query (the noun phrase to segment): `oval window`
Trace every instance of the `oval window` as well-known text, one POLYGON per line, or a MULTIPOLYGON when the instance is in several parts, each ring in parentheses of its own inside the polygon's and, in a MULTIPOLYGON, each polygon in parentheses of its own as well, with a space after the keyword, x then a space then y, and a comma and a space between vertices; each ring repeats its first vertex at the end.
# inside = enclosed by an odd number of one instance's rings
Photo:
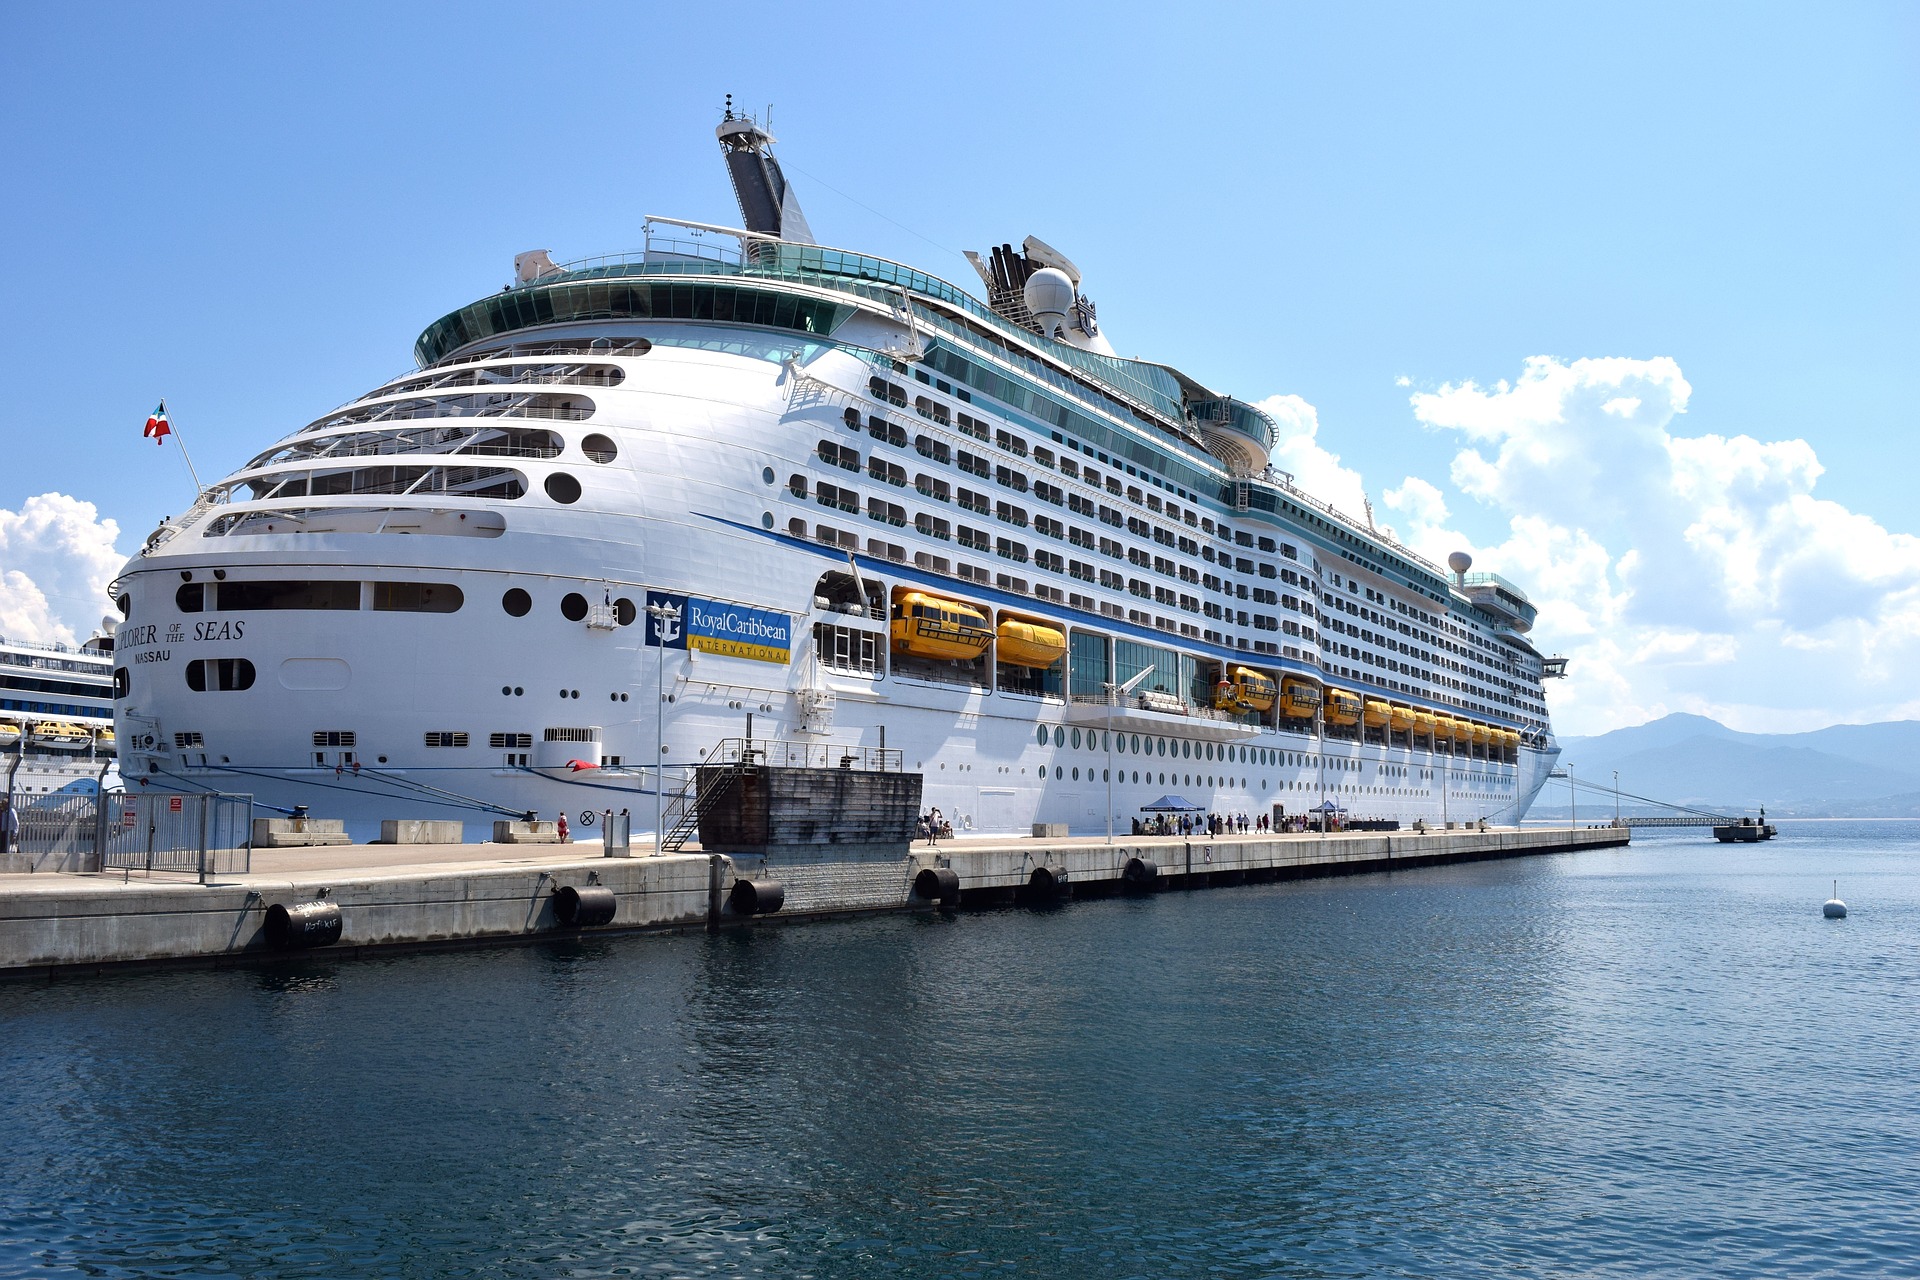
POLYGON ((510 589, 503 594, 502 605, 504 611, 512 617, 524 617, 529 613, 532 607, 531 595, 525 590, 517 587, 510 589))
POLYGON ((763 482, 769 485, 775 484, 776 478, 776 474, 773 468, 769 466, 763 468, 762 474, 763 482))
POLYGON ((634 602, 627 598, 619 598, 614 603, 614 610, 617 623, 621 626, 631 625, 637 619, 637 608, 634 602))
POLYGON ((1081 733, 1078 728, 1074 728, 1071 732, 1070 737, 1071 745, 1074 749, 1078 749, 1081 745, 1081 733))
POLYGON ((1053 733, 1054 745, 1061 748, 1065 743, 1065 729, 1059 726, 1055 726, 1053 733))
POLYGON ((581 593, 567 593, 561 603, 561 612, 567 620, 577 622, 582 621, 586 618, 589 608, 587 600, 581 593))
POLYGON ((572 504, 582 496, 582 489, 579 481, 570 474, 562 472, 554 472, 547 477, 544 484, 545 491, 553 501, 563 504, 572 504))
POLYGON ((1080 771, 1078 767, 1074 767, 1071 771, 1072 780, 1078 781, 1080 776, 1080 771))
POLYGON ((1044 746, 1047 745, 1049 735, 1046 726, 1039 726, 1036 731, 1037 741, 1038 745, 1044 746))
POLYGON ((593 433, 583 438, 581 442, 582 452, 593 462, 603 464, 613 462, 618 455, 617 446, 611 438, 603 434, 593 433))

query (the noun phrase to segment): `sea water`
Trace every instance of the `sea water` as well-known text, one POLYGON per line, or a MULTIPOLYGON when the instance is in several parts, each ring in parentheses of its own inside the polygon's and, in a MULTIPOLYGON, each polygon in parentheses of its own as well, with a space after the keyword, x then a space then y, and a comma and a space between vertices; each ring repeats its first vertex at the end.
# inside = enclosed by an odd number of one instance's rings
POLYGON ((1245 1276, 1882 1275, 1920 1270, 1920 823, 1787 823, 1770 846, 1717 846, 1700 830, 1637 835, 1631 849, 1022 909, 879 918, 704 936, 607 938, 356 961, 319 956, 274 966, 0 986, 0 1272, 102 1276, 1245 1276), (1850 917, 1821 919, 1836 877, 1850 917))

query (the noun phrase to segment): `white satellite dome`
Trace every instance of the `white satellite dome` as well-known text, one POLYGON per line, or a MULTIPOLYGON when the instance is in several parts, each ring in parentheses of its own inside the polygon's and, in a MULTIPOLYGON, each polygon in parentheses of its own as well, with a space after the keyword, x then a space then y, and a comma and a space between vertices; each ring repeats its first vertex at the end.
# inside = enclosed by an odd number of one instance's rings
POLYGON ((1065 328, 1066 318, 1072 309, 1075 297, 1075 286, 1067 273, 1057 268, 1047 267, 1034 272, 1027 280, 1023 288, 1023 298, 1028 309, 1040 323, 1047 336, 1054 336, 1056 329, 1065 328))

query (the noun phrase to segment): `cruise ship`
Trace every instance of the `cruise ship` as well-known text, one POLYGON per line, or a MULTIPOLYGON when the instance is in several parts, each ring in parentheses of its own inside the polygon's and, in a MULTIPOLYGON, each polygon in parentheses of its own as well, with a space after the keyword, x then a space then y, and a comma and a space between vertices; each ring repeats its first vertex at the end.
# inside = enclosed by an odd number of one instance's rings
POLYGON ((111 640, 99 634, 82 646, 39 643, 0 637, 0 768, 5 770, 0 792, 23 804, 43 796, 95 791, 118 784, 112 679, 115 666, 111 640))
POLYGON ((716 132, 744 226, 648 217, 641 252, 556 264, 547 250, 517 255, 511 285, 435 319, 417 338, 414 369, 288 432, 156 529, 115 581, 114 710, 126 775, 149 786, 253 794, 259 803, 344 819, 362 837, 388 818, 458 819, 477 840, 498 817, 630 811, 636 833, 726 739, 885 750, 961 834, 1123 830, 1157 800, 1284 822, 1311 811, 1351 821, 1518 823, 1557 758, 1541 684, 1559 670, 1527 640, 1536 613, 1522 589, 1455 556, 1446 570, 1303 490, 1272 464, 1275 422, 1177 368, 1115 355, 1075 263, 1036 237, 970 255, 978 293, 894 261, 817 244, 760 122, 729 111, 716 132))

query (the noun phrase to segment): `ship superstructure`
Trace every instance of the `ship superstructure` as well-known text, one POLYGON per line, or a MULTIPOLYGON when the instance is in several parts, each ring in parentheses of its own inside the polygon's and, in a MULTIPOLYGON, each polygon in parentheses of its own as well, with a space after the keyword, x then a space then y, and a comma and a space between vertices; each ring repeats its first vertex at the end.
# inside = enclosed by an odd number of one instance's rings
POLYGON ((305 425, 248 462, 151 536, 117 582, 116 711, 129 774, 174 787, 245 792, 369 829, 381 819, 632 810, 636 827, 720 739, 756 736, 893 748, 961 829, 1009 833, 1043 822, 1091 832, 1171 791, 1213 812, 1296 815, 1321 806, 1388 821, 1518 821, 1555 759, 1540 681, 1554 671, 1527 640, 1535 608, 1500 577, 1442 571, 1384 533, 1310 496, 1269 463, 1277 428, 1264 413, 1166 366, 1114 356, 1074 264, 1041 240, 974 255, 989 301, 904 264, 816 244, 760 125, 731 116, 719 130, 746 227, 650 218, 643 252, 557 266, 545 251, 519 255, 511 286, 441 317, 415 343, 416 369, 305 425))
POLYGON ((0 791, 21 803, 46 794, 97 789, 103 776, 113 776, 117 741, 113 728, 114 664, 110 640, 98 635, 82 646, 31 642, 0 637, 0 791))

